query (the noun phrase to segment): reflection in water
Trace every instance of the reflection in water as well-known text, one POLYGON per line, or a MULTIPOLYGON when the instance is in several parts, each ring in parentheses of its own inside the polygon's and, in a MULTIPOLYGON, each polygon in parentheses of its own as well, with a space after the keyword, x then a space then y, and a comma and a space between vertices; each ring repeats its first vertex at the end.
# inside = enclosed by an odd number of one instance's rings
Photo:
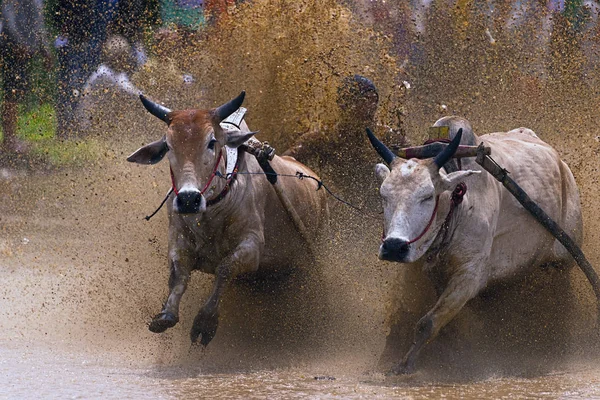
MULTIPOLYGON (((166 213, 160 213, 149 223, 142 218, 160 202, 170 184, 167 163, 148 168, 133 168, 123 159, 142 144, 161 137, 164 126, 148 117, 135 98, 106 90, 98 94, 82 141, 53 142, 39 154, 59 167, 28 169, 0 158, 0 325, 4 333, 0 346, 0 382, 5 389, 0 397, 161 398, 201 397, 426 398, 445 396, 455 398, 587 398, 599 396, 600 371, 592 365, 597 357, 593 295, 580 271, 545 270, 509 287, 496 288, 470 304, 423 354, 419 373, 411 377, 387 378, 380 374, 406 350, 414 325, 435 298, 432 287, 416 270, 376 260, 381 222, 333 202, 331 240, 324 245, 319 267, 275 285, 238 282, 224 300, 219 334, 206 350, 190 346, 188 334, 193 317, 210 291, 212 277, 195 273, 182 304, 181 323, 166 334, 154 335, 146 327, 166 294, 166 213), (314 376, 333 376, 335 380, 314 380, 314 376)), ((359 73, 373 80, 381 97, 374 127, 380 136, 406 134, 410 143, 420 143, 441 112, 469 117, 477 134, 526 126, 555 147, 572 169, 581 190, 586 238, 584 251, 593 265, 600 265, 597 210, 600 206, 597 175, 598 127, 597 25, 594 13, 587 18, 576 9, 557 10, 534 2, 518 2, 517 6, 484 7, 478 2, 422 1, 351 2, 317 1, 281 2, 258 0, 232 7, 231 15, 197 36, 166 36, 149 47, 156 56, 130 77, 133 85, 173 108, 213 105, 247 89, 250 128, 260 130, 259 139, 271 141, 281 153, 302 134, 313 132, 337 133, 337 85, 347 76, 359 73)), ((381 209, 370 173, 377 156, 361 142, 345 146, 346 169, 338 172, 332 164, 320 171, 331 186, 375 215, 381 209)), ((44 115, 33 113, 32 122, 44 115)))

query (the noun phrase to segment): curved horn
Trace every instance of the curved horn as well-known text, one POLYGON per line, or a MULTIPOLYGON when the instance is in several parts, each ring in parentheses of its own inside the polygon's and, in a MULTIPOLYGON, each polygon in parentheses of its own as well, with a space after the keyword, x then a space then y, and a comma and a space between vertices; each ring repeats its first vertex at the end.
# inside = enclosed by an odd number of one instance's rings
POLYGON ((245 91, 242 91, 237 97, 215 109, 215 114, 219 119, 219 123, 225 119, 232 114, 241 107, 245 96, 245 91))
POLYGON ((167 123, 169 123, 168 115, 171 111, 171 110, 150 100, 145 96, 140 94, 140 99, 145 108, 153 115, 157 117, 167 123))
POLYGON ((434 162, 439 169, 447 162, 451 159, 458 148, 462 137, 462 128, 460 128, 454 138, 448 146, 441 152, 435 157, 434 162))
POLYGON ((390 149, 377 138, 369 128, 366 128, 367 135, 371 144, 378 153, 389 166, 396 157, 396 156, 390 149))

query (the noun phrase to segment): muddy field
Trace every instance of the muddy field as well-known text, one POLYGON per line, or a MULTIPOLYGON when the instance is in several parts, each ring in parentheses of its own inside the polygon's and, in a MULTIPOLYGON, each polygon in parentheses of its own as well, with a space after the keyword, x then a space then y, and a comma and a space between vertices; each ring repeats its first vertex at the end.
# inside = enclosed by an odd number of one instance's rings
MULTIPOLYGON (((162 335, 151 334, 146 327, 167 294, 166 210, 147 222, 143 219, 159 205, 170 185, 168 163, 147 167, 127 163, 125 159, 134 149, 163 135, 163 123, 146 114, 136 97, 99 95, 86 140, 94 139, 96 153, 93 159, 58 168, 0 166, 0 380, 3 398, 350 398, 600 398, 599 350, 594 296, 583 274, 576 268, 570 270, 546 269, 472 301, 422 354, 417 375, 406 377, 384 377, 384 372, 406 351, 416 322, 435 301, 433 289, 423 275, 407 266, 377 261, 381 224, 376 217, 381 208, 370 172, 377 158, 373 151, 362 152, 348 181, 324 181, 334 190, 370 212, 368 216, 331 199, 332 229, 321 247, 318 262, 281 281, 236 282, 224 297, 218 334, 206 349, 190 345, 189 334, 193 318, 211 288, 213 277, 195 272, 182 302, 180 324, 162 335), (361 195, 345 188, 349 183, 363 188, 361 195)), ((585 229, 584 251, 594 267, 600 267, 598 160, 599 141, 598 114, 600 95, 592 73, 583 80, 554 80, 520 72, 520 65, 504 74, 489 66, 503 54, 497 50, 483 51, 486 66, 467 72, 453 64, 457 57, 443 52, 414 68, 362 65, 361 57, 376 61, 387 44, 338 66, 337 75, 357 72, 370 75, 383 94, 378 127, 396 122, 394 136, 403 133, 412 145, 424 141, 428 127, 443 115, 455 113, 469 118, 478 134, 527 126, 556 148, 573 171, 581 192, 585 229), (401 122, 394 110, 402 107, 401 122)), ((330 103, 338 81, 312 85, 303 80, 297 95, 289 94, 299 70, 275 78, 268 90, 258 91, 267 78, 257 67, 256 78, 238 66, 219 78, 219 91, 216 79, 185 86, 173 84, 182 65, 157 63, 135 76, 134 83, 174 108, 215 104, 247 88, 250 127, 283 151, 303 131, 331 126, 330 103), (285 90, 299 105, 291 112, 268 113, 277 101, 268 95, 285 90), (308 107, 312 95, 318 110, 308 107)), ((351 43, 353 30, 333 29, 351 43)), ((320 61, 310 60, 308 72, 321 67, 320 61)), ((263 18, 265 10, 256 6, 254 18, 263 18)), ((209 57, 214 42, 198 58, 209 57)), ((209 80, 212 72, 193 72, 209 80)), ((362 15, 358 6, 347 14, 362 15)))
MULTIPOLYGON (((432 288, 417 271, 376 260, 380 223, 332 200, 333 226, 331 236, 323 248, 319 265, 284 281, 253 284, 239 281, 225 297, 218 335, 206 350, 190 345, 188 334, 194 314, 211 289, 212 277, 197 272, 184 298, 180 325, 162 335, 151 334, 146 327, 152 316, 158 311, 167 292, 166 237, 166 214, 164 210, 149 222, 142 219, 160 203, 169 185, 168 166, 141 167, 126 163, 124 157, 141 143, 159 135, 162 126, 151 119, 145 140, 139 134, 124 140, 107 139, 99 159, 76 168, 64 168, 52 171, 4 169, 0 192, 2 283, 2 375, 9 398, 34 393, 88 397, 96 396, 177 398, 204 392, 206 398, 243 396, 328 397, 361 398, 399 396, 422 398, 440 394, 494 398, 521 395, 588 397, 600 394, 595 383, 600 377, 593 366, 597 356, 593 297, 581 271, 540 270, 524 282, 472 302, 423 353, 420 372, 412 378, 385 378, 382 373, 407 348, 415 322, 433 301, 432 288), (313 379, 317 376, 336 377, 335 381, 313 379)), ((595 173, 594 134, 560 127, 550 135, 538 129, 541 136, 556 145, 573 168, 581 188, 586 226, 586 253, 593 265, 598 265, 595 173), (577 134, 581 145, 565 139, 577 134)), ((131 122, 122 132, 132 132, 147 120, 140 107, 132 103, 131 122)))

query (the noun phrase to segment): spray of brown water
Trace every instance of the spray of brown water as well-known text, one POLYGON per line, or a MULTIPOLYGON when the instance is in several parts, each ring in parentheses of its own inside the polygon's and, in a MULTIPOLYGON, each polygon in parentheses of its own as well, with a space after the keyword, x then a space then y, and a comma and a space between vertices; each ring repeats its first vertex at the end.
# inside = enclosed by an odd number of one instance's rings
MULTIPOLYGON (((136 100, 117 96, 101 104, 90 133, 105 143, 97 160, 74 168, 24 175, 8 170, 0 184, 1 325, 5 343, 38 343, 41 347, 74 348, 131 365, 154 366, 157 376, 295 368, 316 374, 341 375, 383 370, 407 349, 415 323, 435 300, 432 288, 419 271, 376 260, 380 222, 332 201, 332 228, 319 256, 319 265, 281 282, 237 282, 225 297, 218 335, 206 350, 190 346, 188 335, 195 313, 210 291, 212 276, 195 274, 182 302, 181 323, 163 335, 150 334, 146 326, 167 294, 166 216, 163 211, 148 223, 141 218, 160 202, 169 185, 167 164, 145 167, 129 165, 123 159, 140 145, 161 136, 165 127, 146 114, 136 100), (169 365, 185 365, 183 370, 162 370, 169 365)), ((406 38, 422 48, 421 59, 403 70, 393 52, 402 52, 401 38, 391 36, 387 24, 367 28, 369 20, 356 18, 370 8, 359 1, 343 7, 334 1, 307 0, 296 2, 262 0, 242 4, 213 28, 178 47, 168 42, 157 44, 158 58, 136 77, 136 83, 152 96, 174 109, 215 105, 246 89, 250 128, 262 130, 259 136, 282 150, 304 132, 325 130, 337 123, 336 91, 343 77, 357 73, 370 77, 380 89, 381 108, 377 116, 379 126, 404 124, 409 141, 422 142, 427 127, 444 113, 455 113, 469 118, 478 134, 527 126, 556 148, 573 170, 581 191, 586 235, 584 251, 593 265, 600 265, 597 212, 600 196, 597 186, 597 77, 580 61, 576 66, 582 74, 573 74, 573 57, 548 57, 518 40, 528 31, 493 32, 494 45, 485 34, 485 17, 437 2, 427 11, 429 34, 419 36, 408 30, 406 38), (197 83, 183 86, 179 76, 185 72, 194 74, 197 83), (406 78, 413 89, 399 83, 406 78)), ((470 379, 502 374, 533 375, 547 372, 578 358, 596 354, 593 294, 579 269, 566 271, 546 270, 473 301, 422 354, 423 379, 470 379)), ((379 209, 375 183, 366 175, 378 158, 367 153, 365 165, 355 166, 364 182, 363 192, 351 198, 376 214, 379 209)), ((408 18, 392 0, 387 22, 408 18)), ((548 38, 554 47, 568 46, 564 37, 548 38)), ((363 143, 357 143, 357 155, 347 155, 364 161, 363 143)), ((535 27, 546 16, 542 14, 525 27, 535 27)), ((345 181, 334 181, 333 187, 344 188, 345 181)))

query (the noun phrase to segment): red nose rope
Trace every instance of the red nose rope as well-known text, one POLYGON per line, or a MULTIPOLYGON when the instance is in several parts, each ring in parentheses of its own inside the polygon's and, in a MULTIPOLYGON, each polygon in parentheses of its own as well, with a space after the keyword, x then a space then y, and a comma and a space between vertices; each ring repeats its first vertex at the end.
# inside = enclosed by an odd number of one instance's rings
MULTIPOLYGON (((208 207, 213 205, 217 203, 223 199, 226 195, 230 189, 231 184, 236 177, 239 169, 239 164, 241 152, 238 152, 238 155, 235 166, 231 174, 227 178, 225 186, 221 192, 214 198, 207 200, 206 205, 208 207)), ((203 188, 200 192, 201 196, 207 191, 215 177, 215 176, 220 175, 218 168, 221 160, 223 156, 223 150, 221 150, 218 157, 211 174, 207 182, 203 188)), ((172 184, 173 191, 177 197, 179 193, 175 182, 174 175, 172 169, 170 169, 172 184)))
POLYGON ((437 213, 438 206, 439 202, 439 196, 440 195, 436 196, 436 200, 434 209, 430 219, 427 225, 420 235, 418 236, 414 239, 410 240, 407 244, 409 245, 419 240, 424 236, 431 226, 437 213))
MULTIPOLYGON (((452 193, 451 198, 451 203, 449 212, 446 217, 442 226, 441 230, 443 229, 445 231, 444 235, 443 242, 445 242, 448 230, 450 220, 453 214, 455 209, 463 200, 463 198, 467 191, 467 187, 464 182, 460 182, 455 188, 452 193)), ((436 196, 436 201, 434 209, 429 221, 427 225, 421 233, 415 238, 407 242, 407 245, 414 243, 421 239, 428 231, 432 225, 434 220, 437 213, 438 206, 439 202, 439 196, 440 195, 436 196)), ((382 234, 382 241, 386 240, 385 239, 385 234, 382 234)))

